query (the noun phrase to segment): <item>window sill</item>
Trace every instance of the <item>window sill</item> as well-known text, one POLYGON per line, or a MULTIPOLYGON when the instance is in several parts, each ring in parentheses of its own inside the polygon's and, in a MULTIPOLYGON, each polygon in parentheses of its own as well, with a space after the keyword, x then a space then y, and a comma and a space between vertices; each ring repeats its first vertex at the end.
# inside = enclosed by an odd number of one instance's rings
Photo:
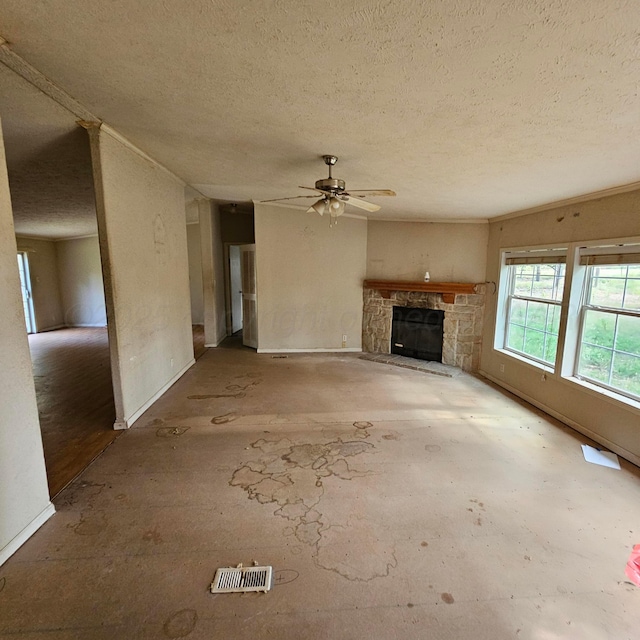
POLYGON ((580 387, 591 395, 596 396, 613 403, 626 409, 632 409, 640 413, 640 402, 623 395, 584 380, 571 376, 561 377, 562 381, 571 385, 576 385, 580 387))

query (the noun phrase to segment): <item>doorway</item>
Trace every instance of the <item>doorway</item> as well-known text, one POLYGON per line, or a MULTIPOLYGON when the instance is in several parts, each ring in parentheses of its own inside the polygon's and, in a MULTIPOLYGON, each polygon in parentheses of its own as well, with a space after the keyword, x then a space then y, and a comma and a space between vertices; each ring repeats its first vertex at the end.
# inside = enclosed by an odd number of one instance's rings
POLYGON ((28 258, 26 252, 18 252, 17 257, 23 305, 27 333, 32 334, 36 332, 35 316, 34 311, 32 295, 31 279, 29 269, 28 258))
POLYGON ((242 285, 241 262, 241 252, 240 245, 229 245, 229 263, 230 285, 231 309, 231 334, 233 335, 242 330, 243 326, 242 311, 242 285))

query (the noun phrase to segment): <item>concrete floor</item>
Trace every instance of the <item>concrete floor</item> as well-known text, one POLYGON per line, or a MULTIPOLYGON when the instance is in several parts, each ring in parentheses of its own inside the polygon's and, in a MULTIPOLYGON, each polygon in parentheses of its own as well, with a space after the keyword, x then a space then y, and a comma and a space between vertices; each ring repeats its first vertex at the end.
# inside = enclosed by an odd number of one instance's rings
POLYGON ((0 569, 0 637, 25 639, 204 638, 494 640, 505 638, 541 640, 637 639, 640 626, 640 590, 625 581, 624 568, 633 544, 640 542, 640 471, 627 462, 619 472, 584 462, 579 444, 587 439, 468 374, 447 378, 359 359, 356 355, 304 355, 276 358, 237 348, 210 349, 174 387, 55 500, 58 513, 0 569), (217 567, 256 562, 274 566, 275 586, 268 594, 211 595, 207 590, 217 567))

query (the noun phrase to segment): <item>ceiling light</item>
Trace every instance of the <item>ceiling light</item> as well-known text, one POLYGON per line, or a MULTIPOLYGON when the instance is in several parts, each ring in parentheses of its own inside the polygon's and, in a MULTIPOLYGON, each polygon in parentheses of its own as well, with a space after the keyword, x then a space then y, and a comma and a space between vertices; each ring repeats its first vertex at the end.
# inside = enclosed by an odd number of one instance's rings
POLYGON ((329 211, 332 217, 337 217, 343 214, 345 207, 345 203, 341 200, 336 197, 331 197, 329 200, 329 211))
POLYGON ((307 211, 307 213, 315 212, 322 216, 329 209, 327 199, 323 198, 313 204, 307 211))

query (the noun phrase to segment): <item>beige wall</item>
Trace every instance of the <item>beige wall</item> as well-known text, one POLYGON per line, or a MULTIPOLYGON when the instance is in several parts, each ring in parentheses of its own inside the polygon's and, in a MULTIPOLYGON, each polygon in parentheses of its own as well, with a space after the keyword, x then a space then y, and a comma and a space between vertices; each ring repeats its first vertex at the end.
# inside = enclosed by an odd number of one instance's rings
POLYGON ((199 199, 199 211, 201 246, 203 292, 204 320, 205 346, 210 347, 217 347, 226 336, 223 246, 221 241, 220 218, 220 213, 218 205, 206 199, 199 199))
POLYGON ((214 278, 213 285, 213 292, 216 344, 219 344, 226 336, 226 317, 225 282, 224 249, 222 239, 222 213, 218 205, 212 202, 212 225, 211 229, 212 233, 211 238, 212 245, 213 273, 214 278))
POLYGON ((18 250, 27 252, 32 286, 32 298, 36 323, 36 328, 38 332, 61 327, 65 322, 60 289, 59 285, 57 256, 55 243, 51 241, 39 240, 29 238, 17 237, 17 244, 18 250))
POLYGON ((55 243, 64 322, 66 326, 102 327, 106 326, 106 312, 98 236, 60 241, 55 243))
POLYGON ((189 268, 190 299, 191 303, 191 320, 193 324, 204 324, 204 312, 203 289, 202 266, 200 224, 187 224, 187 237, 189 268))
POLYGON ((101 251, 103 259, 116 413, 116 428, 127 427, 171 384, 193 363, 184 191, 184 186, 164 170, 103 129, 91 129, 91 139, 101 251))
POLYGON ((417 281, 423 280, 425 271, 429 271, 431 280, 435 282, 484 282, 486 267, 486 249, 489 231, 489 224, 471 223, 450 223, 368 221, 367 279, 377 279, 417 281))
POLYGON ((15 239, 2 133, 0 128, 0 300, 0 337, 2 353, 2 366, 0 370, 0 565, 54 512, 49 498, 31 362, 25 327, 16 257, 17 246, 15 239))
POLYGON ((347 348, 361 350, 363 298, 362 285, 366 270, 367 220, 341 216, 338 225, 330 229, 328 218, 307 214, 303 211, 286 207, 255 203, 255 224, 257 275, 258 341, 260 351, 283 350, 342 349, 342 334, 347 334, 347 348))
MULTIPOLYGON (((562 378, 558 373, 548 374, 543 381, 540 369, 508 356, 494 349, 497 295, 491 295, 491 287, 488 287, 481 365, 481 373, 548 411, 610 448, 638 463, 640 459, 640 412, 562 378)), ((636 191, 548 211, 491 223, 488 250, 487 280, 498 282, 499 277, 501 248, 532 246, 546 244, 640 236, 640 191, 636 191)))

